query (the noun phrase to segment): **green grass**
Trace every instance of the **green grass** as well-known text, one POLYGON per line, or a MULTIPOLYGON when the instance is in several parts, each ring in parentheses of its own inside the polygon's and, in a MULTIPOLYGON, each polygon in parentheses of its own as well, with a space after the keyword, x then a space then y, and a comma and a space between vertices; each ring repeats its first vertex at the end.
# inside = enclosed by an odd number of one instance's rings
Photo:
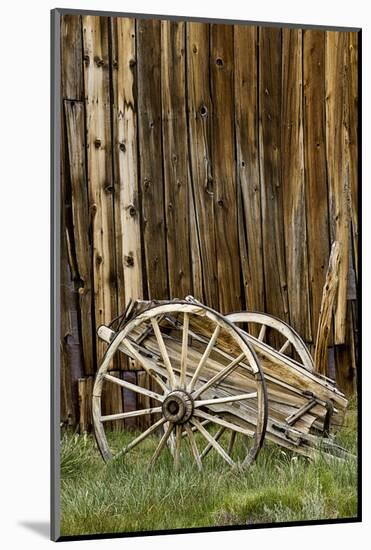
MULTIPOLYGON (((328 461, 324 457, 314 461, 298 456, 266 442, 255 464, 245 471, 234 471, 212 450, 205 460, 203 472, 199 472, 194 465, 186 441, 182 446, 182 466, 179 473, 175 473, 169 452, 165 449, 151 472, 145 468, 158 440, 148 439, 127 454, 125 459, 105 465, 100 456, 93 436, 83 436, 64 434, 61 445, 61 535, 70 535, 217 526, 355 517, 357 512, 357 465, 354 459, 341 462, 328 461)), ((347 414, 345 425, 336 438, 339 443, 352 452, 356 453, 356 407, 352 402, 347 414)), ((110 436, 112 444, 118 448, 133 436, 114 431, 110 436)))

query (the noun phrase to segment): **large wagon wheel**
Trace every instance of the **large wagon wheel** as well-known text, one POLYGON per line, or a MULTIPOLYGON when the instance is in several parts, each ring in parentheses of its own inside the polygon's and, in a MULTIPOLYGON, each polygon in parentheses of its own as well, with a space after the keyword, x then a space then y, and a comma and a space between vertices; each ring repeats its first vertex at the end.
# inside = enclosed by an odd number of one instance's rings
POLYGON ((249 328, 253 325, 259 328, 258 335, 259 336, 255 337, 248 333, 245 335, 254 348, 257 347, 262 349, 269 348, 274 355, 278 354, 284 356, 289 350, 291 345, 297 355, 297 363, 310 372, 314 372, 314 365, 312 357, 306 345, 300 336, 291 326, 274 316, 263 313, 246 311, 233 313, 226 315, 226 318, 233 323, 237 324, 242 323, 248 323, 249 328), (265 341, 267 327, 281 335, 283 343, 275 348, 272 344, 265 341))
MULTIPOLYGON (((182 445, 187 444, 199 469, 210 449, 214 449, 231 467, 236 463, 231 455, 236 434, 240 433, 248 438, 250 444, 238 460, 239 465, 247 466, 255 459, 263 443, 267 421, 267 396, 264 378, 256 354, 245 336, 227 319, 213 310, 199 303, 182 300, 157 304, 134 317, 116 334, 111 332, 112 341, 106 352, 95 381, 93 393, 93 416, 96 439, 103 458, 107 460, 123 456, 147 438, 159 436, 159 440, 149 463, 153 465, 162 451, 167 452, 167 443, 173 437, 175 469, 179 468, 182 445), (109 446, 105 428, 107 420, 112 422, 130 417, 156 414, 161 417, 143 432, 133 437, 129 444, 115 453, 109 446), (144 409, 107 415, 102 414, 101 402, 102 392, 112 388, 112 383, 154 400, 155 406, 144 409), (157 392, 111 375, 108 370, 114 356, 118 350, 137 360, 157 386, 157 392), (230 433, 228 449, 223 448, 220 438, 224 432, 230 433), (198 446, 202 442, 206 445, 200 453, 198 446)), ((100 335, 110 342, 108 327, 101 327, 100 335)))

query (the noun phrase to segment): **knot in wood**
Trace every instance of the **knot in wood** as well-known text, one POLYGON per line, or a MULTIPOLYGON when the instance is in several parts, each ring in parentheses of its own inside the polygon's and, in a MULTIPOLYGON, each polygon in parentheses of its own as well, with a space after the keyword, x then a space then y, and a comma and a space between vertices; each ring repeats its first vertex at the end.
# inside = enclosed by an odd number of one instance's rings
POLYGON ((96 258, 96 262, 99 266, 103 261, 103 257, 101 255, 97 254, 96 258))
POLYGON ((86 66, 89 66, 90 62, 90 58, 89 55, 85 54, 83 58, 84 62, 86 66))
POLYGON ((94 144, 97 149, 99 149, 101 146, 101 141, 98 137, 96 140, 95 138, 94 144))
POLYGON ((97 67, 101 67, 105 64, 104 63, 103 59, 98 56, 95 56, 94 59, 94 61, 97 66, 97 67))
POLYGON ((219 199, 217 202, 217 203, 219 207, 223 207, 224 206, 224 202, 223 199, 219 199))
POLYGON ((124 256, 124 265, 127 267, 133 267, 134 265, 134 258, 132 254, 129 254, 124 256))
POLYGON ((206 106, 205 105, 201 105, 200 110, 199 108, 200 116, 203 118, 207 117, 208 113, 208 110, 206 106))
POLYGON ((144 180, 144 190, 147 191, 148 191, 151 185, 151 180, 147 178, 145 179, 144 180))
POLYGON ((128 208, 129 214, 132 218, 133 217, 136 215, 137 211, 136 207, 132 204, 131 205, 130 204, 128 208))
POLYGON ((136 65, 136 60, 135 58, 131 58, 129 61, 129 67, 132 68, 136 65))
POLYGON ((215 62, 218 67, 223 67, 224 63, 222 58, 221 57, 217 57, 215 62))
POLYGON ((124 142, 120 142, 119 147, 122 152, 126 152, 126 146, 124 142))
POLYGON ((109 183, 104 186, 104 191, 108 194, 112 192, 113 190, 113 185, 110 183, 109 183))
POLYGON ((193 53, 197 53, 198 51, 198 49, 195 43, 192 48, 193 53))
POLYGON ((117 69, 118 67, 118 62, 115 58, 112 62, 112 65, 114 69, 117 69))

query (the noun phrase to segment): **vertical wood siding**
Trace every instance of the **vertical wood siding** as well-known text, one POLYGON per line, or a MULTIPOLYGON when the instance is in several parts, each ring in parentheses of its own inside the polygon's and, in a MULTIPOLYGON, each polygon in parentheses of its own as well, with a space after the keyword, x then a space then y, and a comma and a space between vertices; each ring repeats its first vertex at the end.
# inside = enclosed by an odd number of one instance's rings
MULTIPOLYGON (((62 420, 69 425, 78 423, 78 379, 87 378, 87 384, 80 382, 80 392, 91 392, 92 382, 106 346, 96 338, 96 328, 122 312, 130 298, 181 298, 190 293, 223 313, 243 309, 268 312, 290 323, 313 349, 331 242, 337 238, 341 244, 340 283, 329 346, 337 381, 348 394, 353 391, 356 372, 357 337, 355 284, 358 280, 358 131, 358 33, 136 19, 64 15, 61 22, 62 136, 61 194, 63 287, 62 296, 62 420)), ((102 403, 106 413, 133 408, 133 394, 118 389, 102 403)), ((147 376, 136 363, 123 360, 110 365, 124 377, 146 384, 147 376)))

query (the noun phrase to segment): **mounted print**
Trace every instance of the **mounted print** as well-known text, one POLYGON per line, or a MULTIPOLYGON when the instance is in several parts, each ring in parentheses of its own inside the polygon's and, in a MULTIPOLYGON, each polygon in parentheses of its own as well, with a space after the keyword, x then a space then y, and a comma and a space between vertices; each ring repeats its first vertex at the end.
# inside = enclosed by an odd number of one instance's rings
POLYGON ((52 12, 53 309, 52 314, 52 527, 54 540, 142 535, 360 520, 358 423, 360 391, 360 278, 359 111, 361 32, 353 29, 97 12, 59 9, 52 12))

